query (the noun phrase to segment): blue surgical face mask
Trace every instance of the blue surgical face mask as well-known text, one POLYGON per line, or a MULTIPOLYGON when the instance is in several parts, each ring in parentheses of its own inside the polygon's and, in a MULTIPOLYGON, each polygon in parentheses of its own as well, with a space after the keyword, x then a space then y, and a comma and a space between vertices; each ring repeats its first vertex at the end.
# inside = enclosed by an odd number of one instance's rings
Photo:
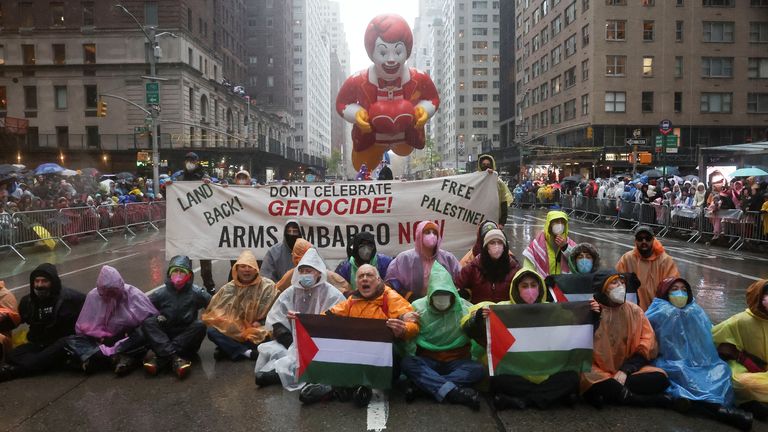
POLYGON ((309 174, 310 175, 306 175, 306 182, 310 183, 315 181, 316 178, 315 175, 309 174))
POLYGON ((669 293, 669 302, 678 308, 682 308, 686 306, 688 302, 688 294, 685 292, 680 290, 676 290, 669 293))
POLYGON ((592 269, 593 265, 593 261, 589 258, 580 258, 576 260, 576 263, 577 269, 579 273, 589 273, 592 269))
POLYGON ((300 275, 299 280, 298 279, 300 285, 306 288, 312 287, 315 283, 315 276, 311 274, 302 274, 304 275, 300 275))

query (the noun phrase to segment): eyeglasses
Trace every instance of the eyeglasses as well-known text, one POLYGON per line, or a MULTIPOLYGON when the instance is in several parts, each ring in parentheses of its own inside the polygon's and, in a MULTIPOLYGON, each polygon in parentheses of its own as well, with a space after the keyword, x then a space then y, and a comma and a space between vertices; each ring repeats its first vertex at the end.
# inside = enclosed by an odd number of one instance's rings
POLYGON ((637 242, 651 242, 653 239, 653 237, 647 236, 640 236, 636 237, 636 239, 637 242))

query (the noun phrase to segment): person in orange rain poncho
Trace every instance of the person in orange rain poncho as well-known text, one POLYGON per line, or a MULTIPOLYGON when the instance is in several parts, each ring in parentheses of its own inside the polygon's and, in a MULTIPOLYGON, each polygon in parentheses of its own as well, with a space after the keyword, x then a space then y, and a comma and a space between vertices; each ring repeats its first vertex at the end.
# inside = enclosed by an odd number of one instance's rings
MULTIPOLYGON (((305 239, 298 238, 295 243, 291 254, 294 266, 297 266, 305 254, 313 245, 305 239)), ((329 283, 335 287, 342 293, 346 293, 351 291, 349 283, 342 277, 330 269, 326 269, 327 281, 329 283)), ((285 274, 275 285, 278 292, 282 292, 292 285, 292 278, 296 267, 293 267, 286 272, 285 274)))
POLYGON ((713 327, 712 334, 720 357, 727 361, 731 369, 736 402, 740 407, 752 412, 755 418, 764 421, 768 418, 768 279, 760 279, 751 284, 747 289, 746 298, 748 308, 713 327))
POLYGON ((250 250, 245 250, 240 255, 232 270, 232 280, 218 290, 202 316, 203 322, 208 326, 207 335, 217 346, 214 356, 217 360, 225 356, 234 361, 246 358, 254 360, 258 357, 257 346, 266 339, 269 333, 264 327, 264 321, 271 306, 279 294, 273 281, 261 276, 256 258, 250 250))
POLYGON ((19 325, 21 318, 18 309, 18 305, 14 296, 5 286, 4 281, 0 281, 0 362, 4 359, 6 354, 12 349, 12 344, 11 331, 19 325))
POLYGON ((653 328, 640 307, 630 302, 626 302, 626 289, 623 277, 611 271, 601 271, 595 274, 593 281, 594 297, 601 306, 600 324, 594 334, 593 353, 593 362, 591 371, 581 374, 581 391, 585 399, 596 407, 602 407, 604 402, 640 406, 666 406, 671 404, 671 398, 663 393, 670 383, 665 371, 648 365, 657 355, 658 348, 653 328))

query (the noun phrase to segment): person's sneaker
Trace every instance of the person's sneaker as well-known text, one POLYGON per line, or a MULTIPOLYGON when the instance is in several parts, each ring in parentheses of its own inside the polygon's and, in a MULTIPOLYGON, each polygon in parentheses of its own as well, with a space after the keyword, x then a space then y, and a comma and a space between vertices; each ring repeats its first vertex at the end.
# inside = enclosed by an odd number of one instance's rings
POLYGON ((521 410, 525 409, 527 405, 524 400, 516 397, 509 396, 505 394, 500 393, 496 393, 493 397, 493 404, 497 411, 499 411, 511 408, 514 409, 521 410))
POLYGON ((176 375, 179 379, 183 379, 188 373, 191 367, 192 363, 188 360, 182 358, 178 356, 173 356, 171 362, 173 370, 176 375))
POLYGON ((134 359, 128 356, 124 355, 118 355, 115 364, 114 373, 119 376, 124 376, 131 372, 135 364, 134 359))
POLYGON ((281 382, 280 378, 276 371, 272 370, 273 371, 261 372, 256 372, 255 377, 255 383, 260 387, 265 387, 271 385, 280 384, 281 382))
POLYGON ((449 403, 464 405, 476 411, 480 409, 480 402, 478 393, 473 389, 465 387, 456 387, 446 395, 446 399, 449 403))
POLYGON ((300 390, 299 399, 303 404, 307 405, 323 401, 331 400, 332 394, 332 386, 321 384, 307 384, 300 390))
POLYGON ((159 372, 159 367, 157 358, 153 356, 143 362, 143 368, 147 375, 153 376, 157 376, 159 372))
POLYGON ((353 389, 349 387, 334 387, 332 397, 336 400, 340 402, 348 402, 352 400, 353 394, 353 389))
POLYGON ((360 408, 367 407, 372 397, 372 391, 370 388, 363 386, 358 386, 353 390, 352 399, 355 405, 360 408))

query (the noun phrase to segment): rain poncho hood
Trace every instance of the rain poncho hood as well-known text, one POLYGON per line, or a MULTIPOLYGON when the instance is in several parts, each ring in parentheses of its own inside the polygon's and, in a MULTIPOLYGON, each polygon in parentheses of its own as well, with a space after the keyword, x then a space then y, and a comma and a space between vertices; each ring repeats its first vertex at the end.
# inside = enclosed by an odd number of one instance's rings
POLYGON ((88 293, 85 303, 76 324, 76 333, 99 339, 104 338, 111 338, 128 332, 139 326, 148 317, 157 315, 158 311, 143 292, 134 286, 125 283, 119 272, 113 267, 105 265, 101 270, 96 282, 96 287, 88 293))
POLYGON ((30 280, 30 294, 33 299, 38 299, 34 291, 34 280, 38 277, 43 277, 47 279, 51 282, 51 286, 49 289, 53 297, 58 296, 61 290, 62 286, 56 267, 52 264, 48 263, 41 264, 30 273, 29 282, 30 280))
POLYGON ((590 273, 596 272, 600 267, 600 256, 596 248, 590 243, 585 242, 583 243, 577 244, 569 254, 568 259, 569 265, 572 273, 579 273, 578 268, 576 262, 579 255, 584 252, 590 254, 593 259, 592 264, 592 269, 590 273))
POLYGON ((236 266, 241 265, 246 265, 260 271, 256 258, 250 250, 245 250, 240 255, 232 270, 232 280, 217 291, 201 318, 205 324, 216 329, 220 332, 239 342, 248 341, 255 344, 260 343, 268 336, 268 332, 261 323, 265 318, 278 293, 272 281, 259 275, 249 285, 238 280, 236 266))
POLYGON ((733 392, 730 369, 725 361, 721 360, 713 343, 711 333, 712 325, 704 310, 692 300, 689 283, 682 279, 668 278, 659 286, 659 294, 645 313, 654 330, 659 345, 659 355, 652 364, 666 371, 671 382, 666 392, 675 398, 683 398, 691 400, 700 400, 727 406, 733 403, 733 392), (689 302, 684 308, 677 308, 665 299, 672 284, 678 280, 683 280, 689 291, 689 302))
POLYGON ((282 240, 278 243, 270 247, 263 259, 261 273, 265 277, 274 281, 278 281, 284 276, 287 271, 295 266, 292 259, 292 249, 294 245, 290 245, 286 239, 287 231, 291 225, 299 229, 299 238, 301 238, 301 227, 298 221, 292 219, 285 222, 282 240))
POLYGON ((183 289, 187 289, 188 287, 192 286, 194 279, 194 274, 192 266, 192 262, 190 258, 186 256, 182 255, 178 255, 171 258, 169 262, 168 269, 166 273, 166 284, 172 285, 172 282, 170 280, 170 274, 176 269, 180 269, 190 274, 190 278, 185 285, 183 289))
POLYGON ((749 311, 756 317, 764 320, 768 320, 768 312, 762 306, 762 298, 768 289, 768 280, 763 279, 755 282, 749 286, 746 292, 746 301, 749 311))
POLYGON ((484 154, 479 156, 477 161, 478 171, 482 171, 482 164, 483 160, 490 160, 491 164, 491 168, 496 171, 496 164, 495 160, 492 155, 488 154, 484 154))
POLYGON ((543 232, 540 232, 524 251, 523 254, 526 260, 526 267, 530 267, 538 273, 544 276, 552 274, 562 274, 571 273, 568 265, 567 254, 557 250, 554 244, 554 237, 550 232, 550 227, 553 222, 558 219, 562 219, 565 223, 565 228, 562 236, 566 237, 568 245, 566 250, 569 254, 568 248, 576 247, 576 243, 568 237, 568 231, 569 225, 567 213, 560 211, 554 210, 548 212, 544 226, 543 232))
POLYGON ((656 292, 656 297, 668 301, 669 293, 672 285, 679 281, 683 283, 685 287, 688 296, 687 305, 691 304, 693 301, 693 292, 691 287, 689 283, 684 279, 679 277, 675 278, 665 278, 659 285, 656 292))
POLYGON ((471 304, 459 296, 450 274, 438 263, 434 262, 426 296, 413 302, 413 309, 420 314, 419 322, 420 330, 415 340, 415 344, 422 349, 439 352, 463 347, 469 344, 470 340, 461 328, 460 322, 462 317, 467 314, 471 304), (434 294, 439 292, 448 293, 454 297, 454 302, 450 309, 443 312, 436 310, 431 304, 431 299, 434 294))
POLYGON ((525 304, 516 288, 524 276, 533 276, 538 281, 539 287, 539 294, 535 302, 536 303, 546 303, 546 287, 544 279, 542 276, 534 271, 527 269, 519 269, 513 278, 509 288, 510 304, 525 304))

